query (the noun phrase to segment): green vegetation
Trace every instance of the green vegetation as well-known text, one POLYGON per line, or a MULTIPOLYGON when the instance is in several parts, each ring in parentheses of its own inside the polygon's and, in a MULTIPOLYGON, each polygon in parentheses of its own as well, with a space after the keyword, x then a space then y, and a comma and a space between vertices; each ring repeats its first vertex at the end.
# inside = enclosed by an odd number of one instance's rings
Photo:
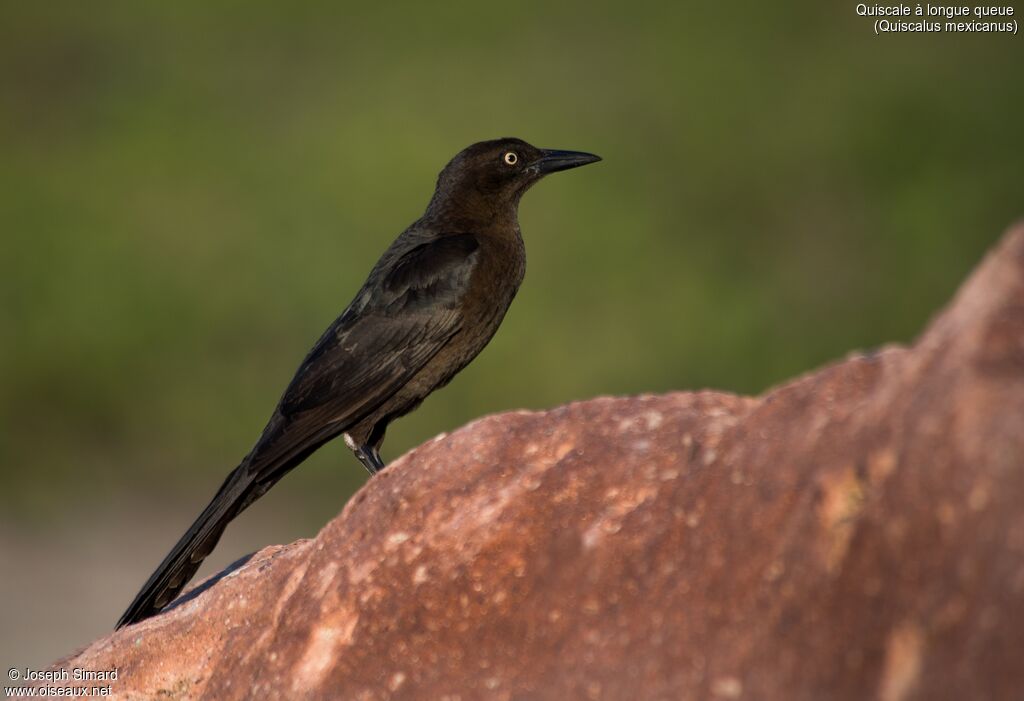
MULTIPOLYGON (((223 476, 248 449, 303 354, 350 298, 381 251, 423 209, 437 171, 456 150, 478 139, 516 134, 541 146, 597 151, 606 162, 544 183, 525 198, 520 214, 530 260, 526 281, 500 333, 473 366, 390 431, 386 458, 488 412, 549 406, 598 395, 706 388, 755 392, 856 349, 912 339, 1002 231, 1024 211, 1019 115, 1024 114, 1021 38, 1001 35, 875 35, 851 4, 806 2, 785 5, 706 3, 252 3, 8 3, 0 12, 0 468, 4 510, 32 513, 54 492, 79 495, 121 488, 153 494, 186 490, 196 477, 223 476)), ((339 445, 326 448, 285 483, 335 503, 365 479, 360 465, 339 445)))

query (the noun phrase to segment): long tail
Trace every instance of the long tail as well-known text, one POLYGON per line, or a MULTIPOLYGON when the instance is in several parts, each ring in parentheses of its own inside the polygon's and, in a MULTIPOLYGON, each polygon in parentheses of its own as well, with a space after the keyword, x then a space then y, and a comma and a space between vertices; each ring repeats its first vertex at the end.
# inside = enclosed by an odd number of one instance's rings
POLYGON ((327 424, 310 431, 303 431, 305 427, 292 425, 279 413, 275 412, 256 445, 246 458, 228 476, 212 500, 149 578, 117 623, 117 629, 157 614, 180 593, 216 545, 229 522, 265 493, 281 478, 344 429, 343 425, 327 424))
POLYGON ((260 495, 247 464, 243 463, 230 473, 212 500, 149 578, 117 623, 116 629, 141 620, 156 614, 176 597, 196 572, 205 558, 211 553, 229 522, 260 495))

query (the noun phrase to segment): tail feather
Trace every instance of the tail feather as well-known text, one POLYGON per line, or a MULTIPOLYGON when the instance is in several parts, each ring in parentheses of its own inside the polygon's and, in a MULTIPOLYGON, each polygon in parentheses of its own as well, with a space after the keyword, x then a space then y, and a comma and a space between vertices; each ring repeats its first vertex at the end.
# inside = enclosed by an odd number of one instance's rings
POLYGON ((204 559, 211 553, 228 524, 252 499, 249 494, 254 487, 247 465, 244 463, 231 472, 210 503, 164 559, 147 581, 117 623, 116 629, 156 614, 176 597, 199 568, 204 559))
POLYGON ((282 477, 326 442, 343 430, 343 426, 329 424, 303 435, 289 435, 287 421, 276 412, 254 449, 228 476, 212 500, 147 581, 115 626, 119 628, 155 615, 175 598, 194 575, 203 561, 213 550, 230 521, 265 493, 282 477))

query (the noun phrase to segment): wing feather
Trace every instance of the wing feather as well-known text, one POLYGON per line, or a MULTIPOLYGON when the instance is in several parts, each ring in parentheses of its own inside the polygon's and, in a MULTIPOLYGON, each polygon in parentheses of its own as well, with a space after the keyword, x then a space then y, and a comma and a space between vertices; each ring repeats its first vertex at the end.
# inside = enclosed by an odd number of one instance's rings
POLYGON ((384 256, 347 310, 329 327, 305 359, 283 395, 277 411, 251 455, 250 462, 257 473, 270 470, 288 456, 302 452, 311 441, 324 442, 324 435, 336 436, 371 413, 408 382, 460 332, 463 320, 461 304, 477 261, 479 243, 471 233, 439 237, 416 245, 397 256, 384 256))

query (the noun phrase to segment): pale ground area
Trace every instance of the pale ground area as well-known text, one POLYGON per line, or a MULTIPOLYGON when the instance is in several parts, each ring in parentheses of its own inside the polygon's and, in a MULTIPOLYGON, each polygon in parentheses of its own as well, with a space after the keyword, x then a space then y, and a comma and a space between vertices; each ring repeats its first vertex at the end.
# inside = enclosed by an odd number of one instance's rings
MULTIPOLYGON (((112 631, 115 622, 159 562, 205 505, 209 494, 197 494, 194 503, 92 504, 88 513, 74 514, 52 526, 13 526, 0 518, 0 657, 0 674, 12 667, 44 669, 58 659, 112 631)), ((217 549, 204 563, 193 583, 217 572, 238 559, 267 545, 287 543, 317 534, 308 514, 299 518, 301 505, 271 498, 260 500, 229 526, 217 549)), ((324 514, 324 524, 335 514, 324 514)), ((338 512, 345 498, 339 497, 338 512)))

